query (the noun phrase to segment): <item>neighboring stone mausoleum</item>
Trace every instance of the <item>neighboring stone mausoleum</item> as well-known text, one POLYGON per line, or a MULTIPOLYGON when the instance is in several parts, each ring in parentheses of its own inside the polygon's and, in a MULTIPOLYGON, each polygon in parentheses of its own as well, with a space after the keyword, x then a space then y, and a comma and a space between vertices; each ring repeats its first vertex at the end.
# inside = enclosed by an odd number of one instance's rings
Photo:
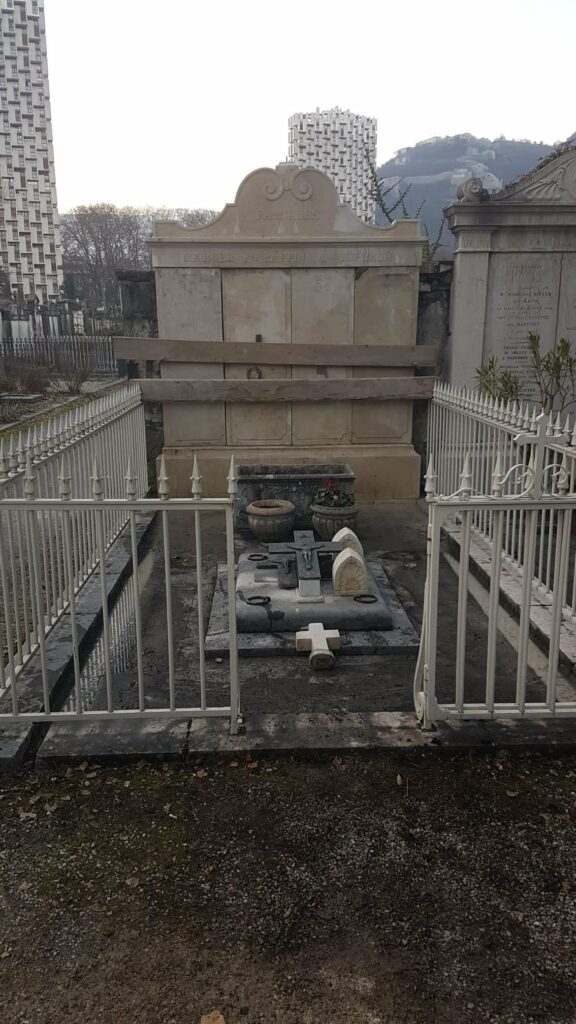
POLYGON ((446 210, 450 227, 456 237, 451 309, 450 381, 456 385, 475 386, 475 370, 493 355, 497 357, 501 368, 511 370, 521 378, 524 398, 534 397, 534 390, 526 381, 528 366, 527 336, 530 331, 540 334, 543 350, 549 349, 560 336, 576 342, 576 149, 572 149, 551 160, 500 192, 490 195, 485 192, 480 181, 473 179, 461 187, 462 199, 446 210))
MULTIPOLYGON (((340 205, 334 184, 321 172, 283 163, 275 169, 257 169, 242 182, 236 198, 211 225, 191 230, 172 222, 157 222, 151 244, 156 283, 159 339, 147 342, 148 358, 161 359, 161 380, 142 380, 144 397, 163 401, 166 464, 173 494, 188 494, 192 453, 198 454, 207 494, 223 493, 231 452, 240 464, 345 463, 355 472, 357 498, 418 496, 420 461, 412 445, 412 400, 430 394, 430 377, 415 377, 415 367, 434 362, 428 346, 416 346, 419 271, 424 243, 417 220, 402 220, 385 229, 364 224, 346 205, 340 205)), ((124 350, 130 358, 130 342, 123 340, 124 350)))

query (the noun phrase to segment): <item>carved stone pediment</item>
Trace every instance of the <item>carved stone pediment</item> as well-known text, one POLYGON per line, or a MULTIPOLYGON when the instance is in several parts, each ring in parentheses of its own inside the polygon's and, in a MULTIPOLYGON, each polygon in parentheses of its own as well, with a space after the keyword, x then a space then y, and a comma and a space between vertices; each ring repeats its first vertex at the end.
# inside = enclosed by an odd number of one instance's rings
POLYGON ((576 204, 576 148, 564 153, 519 180, 506 188, 490 197, 490 202, 529 202, 550 204, 571 205, 576 204))
POLYGON ((336 188, 328 176, 315 168, 299 168, 293 164, 284 163, 273 168, 261 168, 248 175, 240 185, 234 203, 228 204, 217 218, 205 226, 190 229, 170 221, 156 222, 151 245, 160 242, 199 242, 242 241, 307 242, 320 238, 346 243, 350 241, 365 243, 415 242, 422 245, 418 219, 401 220, 387 227, 379 227, 366 223, 356 216, 350 206, 340 203, 336 188))

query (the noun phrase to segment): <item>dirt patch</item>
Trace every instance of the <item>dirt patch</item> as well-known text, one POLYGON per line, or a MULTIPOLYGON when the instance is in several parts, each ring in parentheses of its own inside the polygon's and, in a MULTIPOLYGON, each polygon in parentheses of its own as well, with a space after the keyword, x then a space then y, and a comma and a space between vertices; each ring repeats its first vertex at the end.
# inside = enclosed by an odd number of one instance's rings
POLYGON ((502 758, 427 753, 306 759, 228 759, 192 765, 103 770, 91 765, 40 775, 30 770, 0 781, 0 1019, 21 1024, 70 1024, 84 1021, 196 1024, 202 1014, 218 1009, 228 1024, 274 1022, 281 1024, 380 1024, 476 1021, 519 1024, 572 1021, 576 1012, 575 906, 576 864, 576 759, 502 758))

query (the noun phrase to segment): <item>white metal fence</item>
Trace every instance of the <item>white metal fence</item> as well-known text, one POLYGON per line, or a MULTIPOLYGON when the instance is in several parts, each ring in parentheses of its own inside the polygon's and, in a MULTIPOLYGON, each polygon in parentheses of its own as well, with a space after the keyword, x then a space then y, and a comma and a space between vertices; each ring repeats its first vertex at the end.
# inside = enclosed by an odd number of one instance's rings
POLYGON ((576 438, 569 421, 522 407, 490 403, 470 393, 441 385, 436 388, 429 419, 430 459, 425 488, 429 503, 428 566, 422 639, 415 680, 415 705, 426 726, 442 718, 544 717, 576 715, 576 700, 559 698, 558 683, 561 648, 575 648, 576 600, 575 552, 572 537, 576 496, 576 438), (485 555, 484 563, 490 576, 483 692, 468 696, 470 630, 468 621, 470 554, 478 560, 478 552, 485 555), (460 544, 454 659, 438 678, 439 648, 447 646, 447 637, 438 635, 439 604, 442 600, 440 545, 443 531, 454 533, 460 544), (512 579, 519 615, 514 692, 510 693, 510 680, 498 676, 499 611, 502 594, 509 592, 512 579), (536 621, 548 640, 549 652, 544 694, 535 694, 533 683, 529 692, 528 652, 531 625, 536 621))
POLYGON ((112 338, 108 336, 88 335, 63 335, 58 337, 46 336, 37 336, 33 338, 18 338, 0 341, 0 358, 6 367, 24 363, 30 365, 50 368, 56 375, 58 370, 85 369, 97 375, 117 375, 117 362, 114 355, 112 338))
MULTIPOLYGON (((228 497, 219 499, 202 498, 197 462, 192 466, 192 498, 170 499, 169 482, 162 456, 158 486, 158 498, 139 498, 140 482, 132 468, 134 464, 130 456, 124 470, 125 496, 107 496, 98 458, 94 460, 91 479, 91 497, 71 497, 71 475, 67 458, 61 459, 59 498, 37 497, 33 460, 28 452, 24 480, 24 496, 0 500, 0 570, 6 663, 3 668, 4 702, 10 701, 9 709, 0 703, 0 722, 30 721, 37 722, 125 719, 159 717, 176 719, 230 717, 231 732, 237 731, 240 713, 235 605, 234 500, 237 488, 233 458, 230 465, 228 497), (106 549, 121 523, 129 533, 133 570, 138 566, 137 515, 155 513, 159 515, 164 571, 164 611, 166 627, 167 681, 165 705, 148 706, 144 654, 145 645, 137 571, 133 571, 131 583, 134 614, 136 692, 133 706, 125 707, 114 687, 108 603, 106 549), (225 519, 229 629, 229 702, 213 706, 208 702, 204 646, 205 616, 203 585, 202 518, 206 513, 222 513, 225 519), (198 665, 195 673, 186 665, 186 680, 176 674, 170 532, 171 516, 186 513, 194 524, 198 631, 198 665), (83 699, 78 621, 79 579, 97 570, 103 614, 102 648, 105 697, 101 708, 86 708, 83 699), (48 662, 49 632, 55 621, 55 608, 59 618, 65 615, 73 658, 73 691, 64 706, 53 703, 48 662), (19 672, 27 656, 38 652, 42 692, 40 706, 29 707, 27 692, 21 697, 19 672), (26 580, 27 593, 26 620, 12 580, 26 580), (194 703, 186 701, 187 681, 198 691, 199 699, 194 703), (46 542, 46 522, 50 523, 53 546, 46 542), (17 536, 22 545, 12 543, 17 536)), ((123 445, 122 454, 130 449, 123 445)))
POLYGON ((73 592, 78 592, 99 563, 102 545, 106 551, 128 521, 129 511, 121 505, 108 507, 100 522, 86 506, 78 507, 66 521, 50 504, 37 504, 33 513, 12 514, 8 511, 18 507, 15 503, 34 498, 41 501, 67 499, 89 499, 97 487, 98 496, 108 500, 124 498, 126 491, 126 453, 132 453, 130 474, 136 498, 145 496, 147 488, 144 412, 137 385, 126 385, 62 414, 50 417, 38 425, 0 438, 0 568, 2 576, 2 607, 0 615, 0 689, 12 684, 32 656, 39 650, 42 640, 67 611, 70 603, 70 570, 73 592), (67 554, 65 530, 70 531, 70 561, 67 554))
MULTIPOLYGON (((493 473, 498 461, 498 472, 506 480, 503 495, 516 495, 522 483, 522 471, 528 469, 531 458, 538 457, 543 473, 541 488, 543 492, 555 493, 560 469, 563 465, 568 477, 568 493, 576 491, 576 422, 572 424, 569 417, 551 413, 546 416, 535 405, 496 402, 481 397, 476 393, 438 383, 429 410, 428 446, 433 468, 435 492, 445 496, 455 493, 461 485, 461 474, 464 469, 471 494, 490 495, 493 473)), ((558 517, 554 508, 541 508, 537 525, 537 546, 533 568, 533 587, 543 607, 552 601, 554 588, 554 556, 558 517)), ((502 554, 506 570, 517 576, 524 576, 526 527, 524 510, 514 504, 505 514, 503 523, 502 554)), ((576 622, 576 553, 570 545, 567 585, 563 598, 563 611, 567 621, 576 622)), ((492 540, 493 526, 489 508, 475 510, 471 524, 476 541, 488 551, 492 540)))

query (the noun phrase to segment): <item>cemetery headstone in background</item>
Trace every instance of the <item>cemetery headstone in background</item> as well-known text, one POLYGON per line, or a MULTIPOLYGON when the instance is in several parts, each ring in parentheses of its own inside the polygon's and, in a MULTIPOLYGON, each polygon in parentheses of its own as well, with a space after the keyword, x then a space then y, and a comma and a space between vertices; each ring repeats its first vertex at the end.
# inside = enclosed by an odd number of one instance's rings
POLYGON ((509 369, 520 378, 523 398, 537 398, 536 390, 529 374, 528 332, 540 334, 543 351, 547 351, 560 336, 576 342, 576 148, 559 155, 514 184, 492 195, 486 195, 479 183, 469 182, 462 188, 463 198, 447 209, 448 222, 456 238, 451 310, 450 379, 454 384, 472 387, 476 384, 475 370, 494 355, 501 369, 509 369))

